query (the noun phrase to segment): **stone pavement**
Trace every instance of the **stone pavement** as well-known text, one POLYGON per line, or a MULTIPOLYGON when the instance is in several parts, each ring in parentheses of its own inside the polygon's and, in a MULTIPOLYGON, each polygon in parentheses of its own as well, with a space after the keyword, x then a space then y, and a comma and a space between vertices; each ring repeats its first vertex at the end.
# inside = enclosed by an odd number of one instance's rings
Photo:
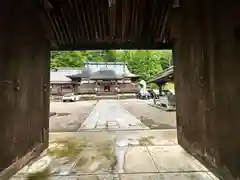
POLYGON ((117 101, 111 100, 100 100, 89 116, 82 125, 80 129, 79 128, 80 131, 84 129, 93 130, 105 129, 112 130, 126 130, 135 129, 133 130, 140 129, 150 129, 140 122, 141 121, 132 115, 121 106, 117 101))
POLYGON ((27 179, 28 180, 47 180, 58 180, 97 180, 101 179, 106 180, 120 179, 125 180, 144 180, 148 179, 159 180, 218 180, 207 169, 177 144, 176 133, 176 129, 151 130, 143 124, 135 117, 128 113, 116 100, 101 100, 95 107, 92 112, 82 125, 78 132, 72 132, 50 133, 49 148, 42 155, 39 159, 31 163, 16 174, 11 180, 27 179))

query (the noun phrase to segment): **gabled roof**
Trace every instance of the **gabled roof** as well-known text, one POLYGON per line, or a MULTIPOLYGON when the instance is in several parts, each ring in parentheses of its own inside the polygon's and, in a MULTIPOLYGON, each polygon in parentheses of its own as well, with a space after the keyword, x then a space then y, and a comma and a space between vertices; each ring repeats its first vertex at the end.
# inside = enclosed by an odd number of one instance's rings
POLYGON ((121 62, 85 62, 85 66, 83 69, 81 68, 64 67, 60 68, 52 69, 50 72, 50 82, 53 83, 67 83, 72 81, 73 79, 86 78, 98 80, 103 79, 122 79, 125 77, 133 78, 134 77, 139 77, 130 72, 127 66, 127 63, 121 62))
POLYGON ((158 74, 152 79, 148 81, 148 83, 152 83, 154 82, 156 83, 158 81, 168 81, 169 77, 169 76, 173 76, 174 72, 174 66, 172 66, 166 69, 162 72, 158 74))
POLYGON ((75 67, 57 67, 53 69, 56 71, 63 71, 68 72, 77 71, 81 71, 82 69, 83 68, 75 67))
POLYGON ((81 71, 83 72, 72 75, 66 76, 72 79, 77 79, 86 78, 90 78, 91 74, 92 74, 92 70, 90 68, 86 67, 81 71))
POLYGON ((71 82, 71 79, 66 76, 68 76, 79 73, 81 73, 82 70, 79 68, 57 68, 59 69, 54 69, 50 70, 50 82, 53 83, 67 83, 71 82))
POLYGON ((71 82, 71 79, 67 77, 66 76, 64 72, 50 72, 50 82, 53 83, 64 83, 71 82))

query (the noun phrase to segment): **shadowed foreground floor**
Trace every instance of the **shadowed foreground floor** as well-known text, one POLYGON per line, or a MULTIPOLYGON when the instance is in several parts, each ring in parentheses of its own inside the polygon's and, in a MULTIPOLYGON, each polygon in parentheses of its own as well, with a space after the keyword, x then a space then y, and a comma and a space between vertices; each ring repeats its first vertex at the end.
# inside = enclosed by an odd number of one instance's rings
POLYGON ((48 149, 43 153, 41 157, 25 167, 12 178, 12 180, 27 179, 43 180, 47 179, 73 180, 82 179, 97 180, 101 179, 106 180, 110 179, 137 180, 141 179, 144 180, 148 179, 165 180, 218 180, 208 170, 178 145, 176 137, 176 129, 162 129, 152 130, 141 121, 127 111, 120 105, 118 101, 112 100, 100 100, 91 113, 78 130, 78 132, 70 132, 50 133, 50 144, 48 149))

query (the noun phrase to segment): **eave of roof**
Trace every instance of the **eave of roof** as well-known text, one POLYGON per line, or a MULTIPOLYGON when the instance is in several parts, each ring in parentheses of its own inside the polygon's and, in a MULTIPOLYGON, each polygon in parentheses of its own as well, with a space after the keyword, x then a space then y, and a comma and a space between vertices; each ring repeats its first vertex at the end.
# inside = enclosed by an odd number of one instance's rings
POLYGON ((106 65, 104 64, 109 65, 125 65, 123 64, 128 65, 126 64, 128 63, 119 61, 111 62, 97 62, 89 61, 85 61, 84 64, 87 65, 106 65))
POLYGON ((83 78, 82 74, 80 73, 81 74, 69 75, 65 76, 69 78, 72 79, 79 79, 83 78))
POLYGON ((120 77, 107 77, 101 76, 103 77, 91 77, 90 80, 120 80, 124 78, 120 77))
POLYGON ((140 78, 140 76, 139 75, 131 74, 133 73, 129 74, 124 74, 124 77, 127 78, 140 78))
POLYGON ((74 84, 78 84, 78 82, 70 81, 69 82, 65 81, 52 81, 51 80, 50 85, 56 85, 54 84, 59 85, 64 85, 68 84, 69 85, 74 84))
POLYGON ((172 66, 166 69, 162 72, 158 74, 152 79, 148 81, 148 83, 152 83, 156 82, 160 80, 163 80, 167 78, 168 80, 168 77, 174 74, 174 66, 172 66))

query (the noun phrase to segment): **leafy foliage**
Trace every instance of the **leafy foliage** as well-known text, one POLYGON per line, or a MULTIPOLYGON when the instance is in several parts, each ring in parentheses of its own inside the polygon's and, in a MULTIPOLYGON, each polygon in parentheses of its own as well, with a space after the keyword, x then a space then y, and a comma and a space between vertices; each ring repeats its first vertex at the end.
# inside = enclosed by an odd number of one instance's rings
POLYGON ((159 87, 157 84, 153 83, 150 84, 151 89, 158 89, 159 87))
POLYGON ((51 56, 51 68, 62 67, 84 67, 84 61, 105 62, 121 61, 128 63, 128 67, 131 72, 135 74, 139 75, 146 80, 165 69, 172 65, 172 55, 171 51, 167 50, 160 50, 162 51, 152 50, 96 50, 92 51, 52 51, 51 56))
POLYGON ((84 64, 84 56, 83 56, 75 51, 53 51, 51 54, 51 68, 62 67, 82 67, 84 64))

